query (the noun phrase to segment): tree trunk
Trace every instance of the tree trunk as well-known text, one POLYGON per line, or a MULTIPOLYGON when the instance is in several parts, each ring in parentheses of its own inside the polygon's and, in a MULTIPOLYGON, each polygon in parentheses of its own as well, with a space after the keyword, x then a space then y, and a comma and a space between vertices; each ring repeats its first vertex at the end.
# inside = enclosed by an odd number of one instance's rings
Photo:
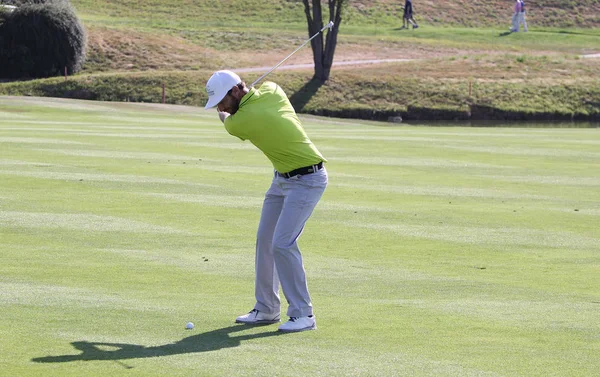
MULTIPOLYGON (((342 6, 345 0, 328 0, 329 14, 329 19, 334 22, 333 30, 328 31, 324 42, 323 33, 311 40, 311 46, 313 53, 314 66, 315 66, 314 78, 324 83, 329 79, 335 51, 339 26, 341 19, 342 6)), ((308 27, 309 37, 313 36, 323 28, 322 9, 320 0, 312 0, 312 8, 307 0, 303 0, 308 27)))

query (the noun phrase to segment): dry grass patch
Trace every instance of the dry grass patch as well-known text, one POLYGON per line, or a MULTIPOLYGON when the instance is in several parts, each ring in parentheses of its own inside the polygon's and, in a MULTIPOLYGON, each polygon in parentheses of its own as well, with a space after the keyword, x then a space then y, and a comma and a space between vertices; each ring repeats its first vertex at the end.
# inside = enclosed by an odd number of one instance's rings
POLYGON ((190 43, 181 38, 171 36, 146 33, 130 30, 125 31, 100 27, 89 29, 89 41, 88 60, 84 70, 93 72, 102 71, 143 70, 151 69, 162 70, 183 70, 197 68, 202 66, 223 63, 227 60, 225 54, 216 55, 208 49, 190 43))
MULTIPOLYGON (((103 27, 89 27, 88 59, 83 72, 136 71, 157 70, 161 71, 194 70, 213 70, 227 68, 267 67, 275 65, 297 46, 288 44, 285 48, 270 49, 254 49, 250 50, 242 48, 219 50, 201 45, 184 37, 131 30, 122 30, 103 27)), ((352 37, 341 39, 336 48, 335 62, 370 59, 424 59, 454 56, 464 56, 494 52, 452 47, 427 45, 418 41, 383 38, 378 40, 371 38, 352 37)), ((310 64, 313 60, 311 48, 307 47, 294 55, 287 64, 310 64)), ((303 34, 297 38, 304 38, 303 34)))

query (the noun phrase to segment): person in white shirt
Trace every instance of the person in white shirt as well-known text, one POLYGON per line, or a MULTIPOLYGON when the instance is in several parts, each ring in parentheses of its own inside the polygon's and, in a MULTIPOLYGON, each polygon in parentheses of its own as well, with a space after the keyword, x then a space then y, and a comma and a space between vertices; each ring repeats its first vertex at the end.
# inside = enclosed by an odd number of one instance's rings
POLYGON ((520 0, 520 7, 518 29, 520 29, 520 26, 523 25, 523 31, 526 32, 528 31, 528 28, 526 20, 526 9, 525 4, 523 0, 520 0))

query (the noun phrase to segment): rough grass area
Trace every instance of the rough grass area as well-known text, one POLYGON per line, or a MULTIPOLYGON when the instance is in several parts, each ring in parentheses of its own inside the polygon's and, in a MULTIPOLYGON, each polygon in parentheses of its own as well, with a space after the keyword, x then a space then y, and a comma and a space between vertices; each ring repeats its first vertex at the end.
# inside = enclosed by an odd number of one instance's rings
MULTIPOLYGON (((297 110, 306 113, 344 117, 385 120, 399 115, 406 119, 559 119, 598 120, 600 115, 600 82, 597 77, 600 72, 600 61, 575 59, 558 55, 533 57, 506 54, 502 55, 435 59, 424 64, 419 61, 362 68, 358 70, 348 69, 335 70, 330 80, 322 86, 311 81, 311 71, 295 72, 283 71, 274 73, 269 79, 278 83, 286 90, 297 110)), ((184 72, 159 72, 83 75, 70 78, 66 81, 62 78, 3 84, 0 88, 0 94, 76 98, 110 101, 141 102, 158 103, 162 101, 162 86, 164 82, 167 103, 201 106, 207 101, 204 86, 212 71, 188 71, 184 72)), ((261 73, 250 73, 242 75, 247 82, 253 82, 261 73)))
POLYGON ((306 333, 279 335, 275 326, 251 327, 233 324, 234 318, 253 307, 254 240, 262 199, 273 175, 268 160, 252 146, 227 134, 214 113, 190 107, 77 101, 56 99, 0 97, 0 292, 1 374, 8 376, 313 376, 595 376, 600 368, 600 227, 599 133, 594 129, 482 128, 403 126, 302 116, 308 134, 328 159, 329 187, 300 239, 319 330, 306 333), (193 331, 183 329, 188 320, 196 323, 193 331))
MULTIPOLYGON (((600 59, 583 59, 581 55, 599 53, 600 33, 591 20, 598 16, 596 1, 569 2, 539 1, 530 4, 530 33, 507 34, 510 6, 502 1, 490 1, 483 5, 464 1, 414 2, 419 14, 442 15, 440 20, 424 19, 418 30, 400 30, 399 8, 402 1, 351 1, 340 30, 335 62, 371 59, 411 59, 413 62, 370 66, 334 68, 330 82, 320 88, 311 83, 308 71, 292 73, 282 71, 272 77, 287 90, 298 110, 307 113, 378 119, 400 114, 409 119, 465 119, 472 118, 533 119, 537 118, 596 119, 600 108, 596 89, 600 75, 600 59), (540 22, 535 13, 542 9, 549 12, 555 9, 568 10, 569 16, 559 13, 540 22), (563 22, 579 12, 585 13, 584 20, 571 28, 562 28, 563 22), (463 21, 463 15, 475 23, 463 21)), ((49 96, 124 101, 160 102, 163 82, 167 88, 168 103, 201 105, 204 100, 203 87, 210 72, 220 69, 254 68, 256 72, 265 72, 307 39, 306 24, 300 1, 254 0, 242 3, 235 1, 202 1, 176 2, 171 0, 135 1, 81 1, 74 2, 89 34, 88 58, 83 74, 69 79, 67 83, 57 79, 20 83, 0 83, 0 94, 49 96)), ((291 64, 312 64, 312 51, 306 47, 286 63, 291 64)))

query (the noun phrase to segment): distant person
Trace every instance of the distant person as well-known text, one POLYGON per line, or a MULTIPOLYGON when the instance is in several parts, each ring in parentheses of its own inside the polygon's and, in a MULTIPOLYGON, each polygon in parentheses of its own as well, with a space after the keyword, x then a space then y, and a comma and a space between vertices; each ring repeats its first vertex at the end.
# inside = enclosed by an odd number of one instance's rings
POLYGON ((516 0, 514 6, 514 12, 512 18, 512 25, 510 31, 513 32, 518 32, 519 30, 519 25, 521 9, 521 2, 520 0, 516 0))
POLYGON ((410 23, 414 29, 418 28, 418 25, 414 19, 413 11, 412 0, 405 0, 403 19, 403 24, 402 29, 405 29, 409 27, 410 23))
POLYGON ((525 4, 523 0, 520 0, 520 5, 519 22, 517 30, 519 30, 522 23, 523 27, 523 31, 528 33, 528 28, 526 20, 526 9, 525 4))

